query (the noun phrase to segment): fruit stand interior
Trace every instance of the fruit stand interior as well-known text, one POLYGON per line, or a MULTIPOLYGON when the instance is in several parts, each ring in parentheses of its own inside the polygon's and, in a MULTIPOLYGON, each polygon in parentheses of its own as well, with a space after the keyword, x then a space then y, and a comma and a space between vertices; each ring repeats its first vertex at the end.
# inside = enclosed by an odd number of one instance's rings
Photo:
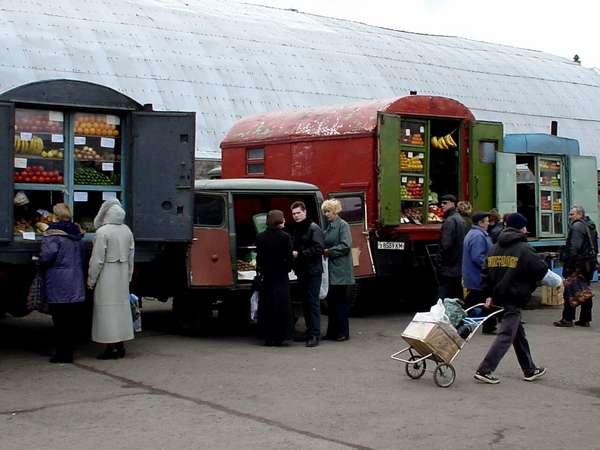
POLYGON ((266 229, 266 218, 267 212, 273 209, 278 209, 284 212, 287 229, 294 223, 291 214, 290 206, 298 199, 306 204, 308 217, 319 224, 319 214, 316 208, 314 196, 283 196, 261 195, 234 195, 235 228, 237 247, 237 264, 238 276, 245 271, 254 271, 256 267, 256 235, 266 229))
POLYGON ((16 238, 36 239, 54 219, 52 208, 56 203, 65 202, 72 207, 74 219, 86 232, 94 232, 93 219, 103 200, 122 197, 120 118, 114 115, 27 109, 17 108, 15 114, 14 180, 14 229, 16 238))
POLYGON ((458 197, 459 181, 459 130, 460 122, 451 120, 431 120, 411 119, 407 118, 401 121, 401 138, 400 157, 402 213, 401 218, 401 223, 411 223, 415 224, 430 223, 441 223, 443 219, 443 213, 439 205, 439 198, 445 194, 452 194, 458 197))

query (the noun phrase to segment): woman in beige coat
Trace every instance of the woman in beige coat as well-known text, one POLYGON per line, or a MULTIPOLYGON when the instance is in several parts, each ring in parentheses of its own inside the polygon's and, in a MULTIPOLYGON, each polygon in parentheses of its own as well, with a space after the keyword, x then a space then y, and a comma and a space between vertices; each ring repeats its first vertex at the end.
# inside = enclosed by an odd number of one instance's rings
POLYGON ((89 268, 87 284, 90 289, 94 289, 94 300, 92 330, 92 337, 93 341, 107 344, 105 351, 97 358, 102 359, 115 359, 124 357, 125 353, 123 342, 134 338, 129 298, 129 286, 132 276, 134 264, 134 241, 132 233, 128 226, 124 224, 125 213, 118 200, 110 200, 103 203, 94 221, 96 232, 89 268))

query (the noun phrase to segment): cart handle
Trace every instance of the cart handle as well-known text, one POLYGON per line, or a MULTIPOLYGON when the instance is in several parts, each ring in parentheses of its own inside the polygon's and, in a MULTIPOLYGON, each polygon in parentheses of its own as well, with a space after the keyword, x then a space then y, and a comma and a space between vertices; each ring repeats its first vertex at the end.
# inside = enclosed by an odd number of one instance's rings
MULTIPOLYGON (((469 312, 470 310, 475 308, 478 307, 485 307, 485 303, 478 303, 466 309, 465 308, 465 312, 469 312)), ((491 307, 485 309, 496 309, 495 313, 498 313, 504 310, 504 308, 495 305, 491 305, 491 307)))

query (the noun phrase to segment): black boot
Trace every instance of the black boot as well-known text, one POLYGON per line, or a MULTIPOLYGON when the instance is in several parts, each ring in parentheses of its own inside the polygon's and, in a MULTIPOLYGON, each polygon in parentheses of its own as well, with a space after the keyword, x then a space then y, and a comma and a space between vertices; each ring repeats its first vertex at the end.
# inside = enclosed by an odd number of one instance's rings
POLYGON ((117 349, 114 344, 108 344, 105 349, 105 351, 101 354, 97 356, 97 359, 101 360, 105 360, 118 359, 119 357, 119 353, 117 349))

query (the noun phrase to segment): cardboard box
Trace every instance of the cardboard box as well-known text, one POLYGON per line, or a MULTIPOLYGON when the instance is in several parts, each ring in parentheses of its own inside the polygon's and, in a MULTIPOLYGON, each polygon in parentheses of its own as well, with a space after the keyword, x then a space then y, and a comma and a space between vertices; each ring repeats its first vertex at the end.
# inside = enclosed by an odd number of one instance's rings
POLYGON ((447 323, 441 322, 422 322, 412 321, 407 327, 402 334, 403 339, 408 343, 422 356, 432 353, 434 354, 434 359, 445 362, 449 362, 460 349, 464 341, 458 334, 453 326, 447 323))
POLYGON ((564 288, 561 284, 561 286, 554 288, 547 286, 542 286, 542 295, 541 304, 548 305, 562 305, 564 302, 563 294, 564 292, 564 288))

